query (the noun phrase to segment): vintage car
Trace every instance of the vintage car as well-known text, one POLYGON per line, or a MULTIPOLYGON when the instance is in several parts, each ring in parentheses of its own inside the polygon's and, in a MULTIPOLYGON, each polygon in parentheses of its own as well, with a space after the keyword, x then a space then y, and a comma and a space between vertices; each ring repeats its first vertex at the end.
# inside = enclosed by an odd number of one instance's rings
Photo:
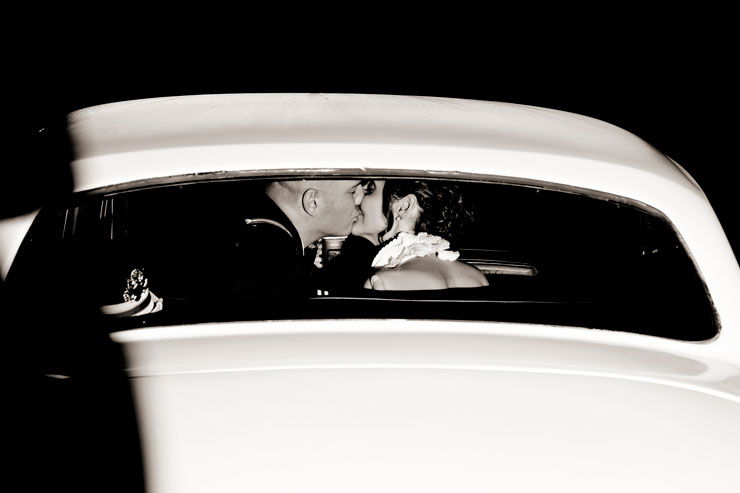
MULTIPOLYGON (((599 120, 564 112, 506 103, 428 97, 334 94, 219 94, 126 101, 82 109, 69 115, 68 132, 74 147, 74 194, 6 225, 3 258, 4 293, 31 333, 42 404, 28 423, 44 428, 35 441, 40 476, 101 491, 145 489, 150 492, 335 491, 471 492, 496 491, 739 491, 740 483, 740 268, 719 222, 702 190, 680 165, 633 134, 599 120), (267 181, 312 179, 415 180, 456 185, 473 218, 456 244, 461 260, 480 269, 489 286, 430 290, 337 292, 320 287, 307 298, 258 300, 224 311, 217 295, 234 222, 245 219, 267 181)), ((317 241, 323 267, 342 255, 340 234, 317 241)))

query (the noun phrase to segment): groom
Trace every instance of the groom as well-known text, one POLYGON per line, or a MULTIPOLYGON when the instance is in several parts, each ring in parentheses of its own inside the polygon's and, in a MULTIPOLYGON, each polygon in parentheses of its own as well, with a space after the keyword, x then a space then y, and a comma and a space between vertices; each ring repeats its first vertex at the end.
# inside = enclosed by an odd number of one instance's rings
POLYGON ((311 294, 310 274, 313 266, 314 256, 306 254, 305 249, 324 236, 349 234, 360 213, 359 206, 365 196, 360 180, 287 180, 270 182, 264 190, 264 202, 248 216, 243 219, 235 243, 233 269, 229 275, 232 280, 228 296, 232 303, 258 299, 303 296, 311 294))

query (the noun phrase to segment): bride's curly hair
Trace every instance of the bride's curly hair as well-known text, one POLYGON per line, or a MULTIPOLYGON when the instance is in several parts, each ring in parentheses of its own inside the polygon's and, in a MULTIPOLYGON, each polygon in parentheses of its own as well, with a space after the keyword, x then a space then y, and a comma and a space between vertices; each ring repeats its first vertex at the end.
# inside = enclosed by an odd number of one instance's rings
POLYGON ((420 210, 420 215, 416 225, 416 232, 425 232, 443 237, 453 243, 461 241, 472 222, 474 212, 471 206, 465 203, 461 187, 457 184, 442 181, 424 180, 388 179, 385 184, 383 192, 383 212, 387 217, 389 230, 393 222, 393 215, 390 210, 390 204, 394 201, 402 198, 409 194, 415 194, 420 210))

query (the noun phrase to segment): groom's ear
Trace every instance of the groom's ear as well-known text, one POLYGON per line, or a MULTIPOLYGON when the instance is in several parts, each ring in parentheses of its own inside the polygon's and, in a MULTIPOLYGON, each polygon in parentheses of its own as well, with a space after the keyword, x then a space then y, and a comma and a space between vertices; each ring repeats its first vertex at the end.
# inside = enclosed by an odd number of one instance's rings
POLYGON ((319 197, 319 193, 317 189, 313 188, 308 188, 310 189, 305 190, 302 196, 302 205, 303 209, 307 214, 314 217, 317 213, 319 197))

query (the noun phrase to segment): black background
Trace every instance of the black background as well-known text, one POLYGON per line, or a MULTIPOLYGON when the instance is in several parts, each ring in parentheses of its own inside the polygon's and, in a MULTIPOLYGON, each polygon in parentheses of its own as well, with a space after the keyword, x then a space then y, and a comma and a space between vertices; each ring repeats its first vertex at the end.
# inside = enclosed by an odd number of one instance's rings
POLYGON ((172 95, 242 92, 326 92, 402 94, 492 100, 547 107, 582 114, 612 123, 632 132, 675 159, 695 177, 714 207, 736 252, 740 251, 740 229, 734 211, 734 180, 738 162, 734 146, 738 110, 736 60, 727 18, 721 13, 691 13, 675 18, 664 12, 649 16, 642 12, 602 15, 594 22, 576 19, 568 22, 548 18, 516 17, 461 11, 433 24, 418 16, 394 17, 395 13, 338 19, 315 24, 294 11, 288 23, 277 17, 247 16, 236 30, 211 21, 171 31, 175 19, 162 25, 142 18, 125 27, 103 23, 78 24, 36 40, 30 33, 16 41, 17 50, 6 65, 7 120, 12 124, 5 134, 7 154, 1 203, 5 216, 32 207, 37 201, 69 186, 68 177, 59 174, 59 164, 30 166, 28 156, 38 154, 38 139, 55 142, 49 131, 74 109, 113 101, 172 95))

